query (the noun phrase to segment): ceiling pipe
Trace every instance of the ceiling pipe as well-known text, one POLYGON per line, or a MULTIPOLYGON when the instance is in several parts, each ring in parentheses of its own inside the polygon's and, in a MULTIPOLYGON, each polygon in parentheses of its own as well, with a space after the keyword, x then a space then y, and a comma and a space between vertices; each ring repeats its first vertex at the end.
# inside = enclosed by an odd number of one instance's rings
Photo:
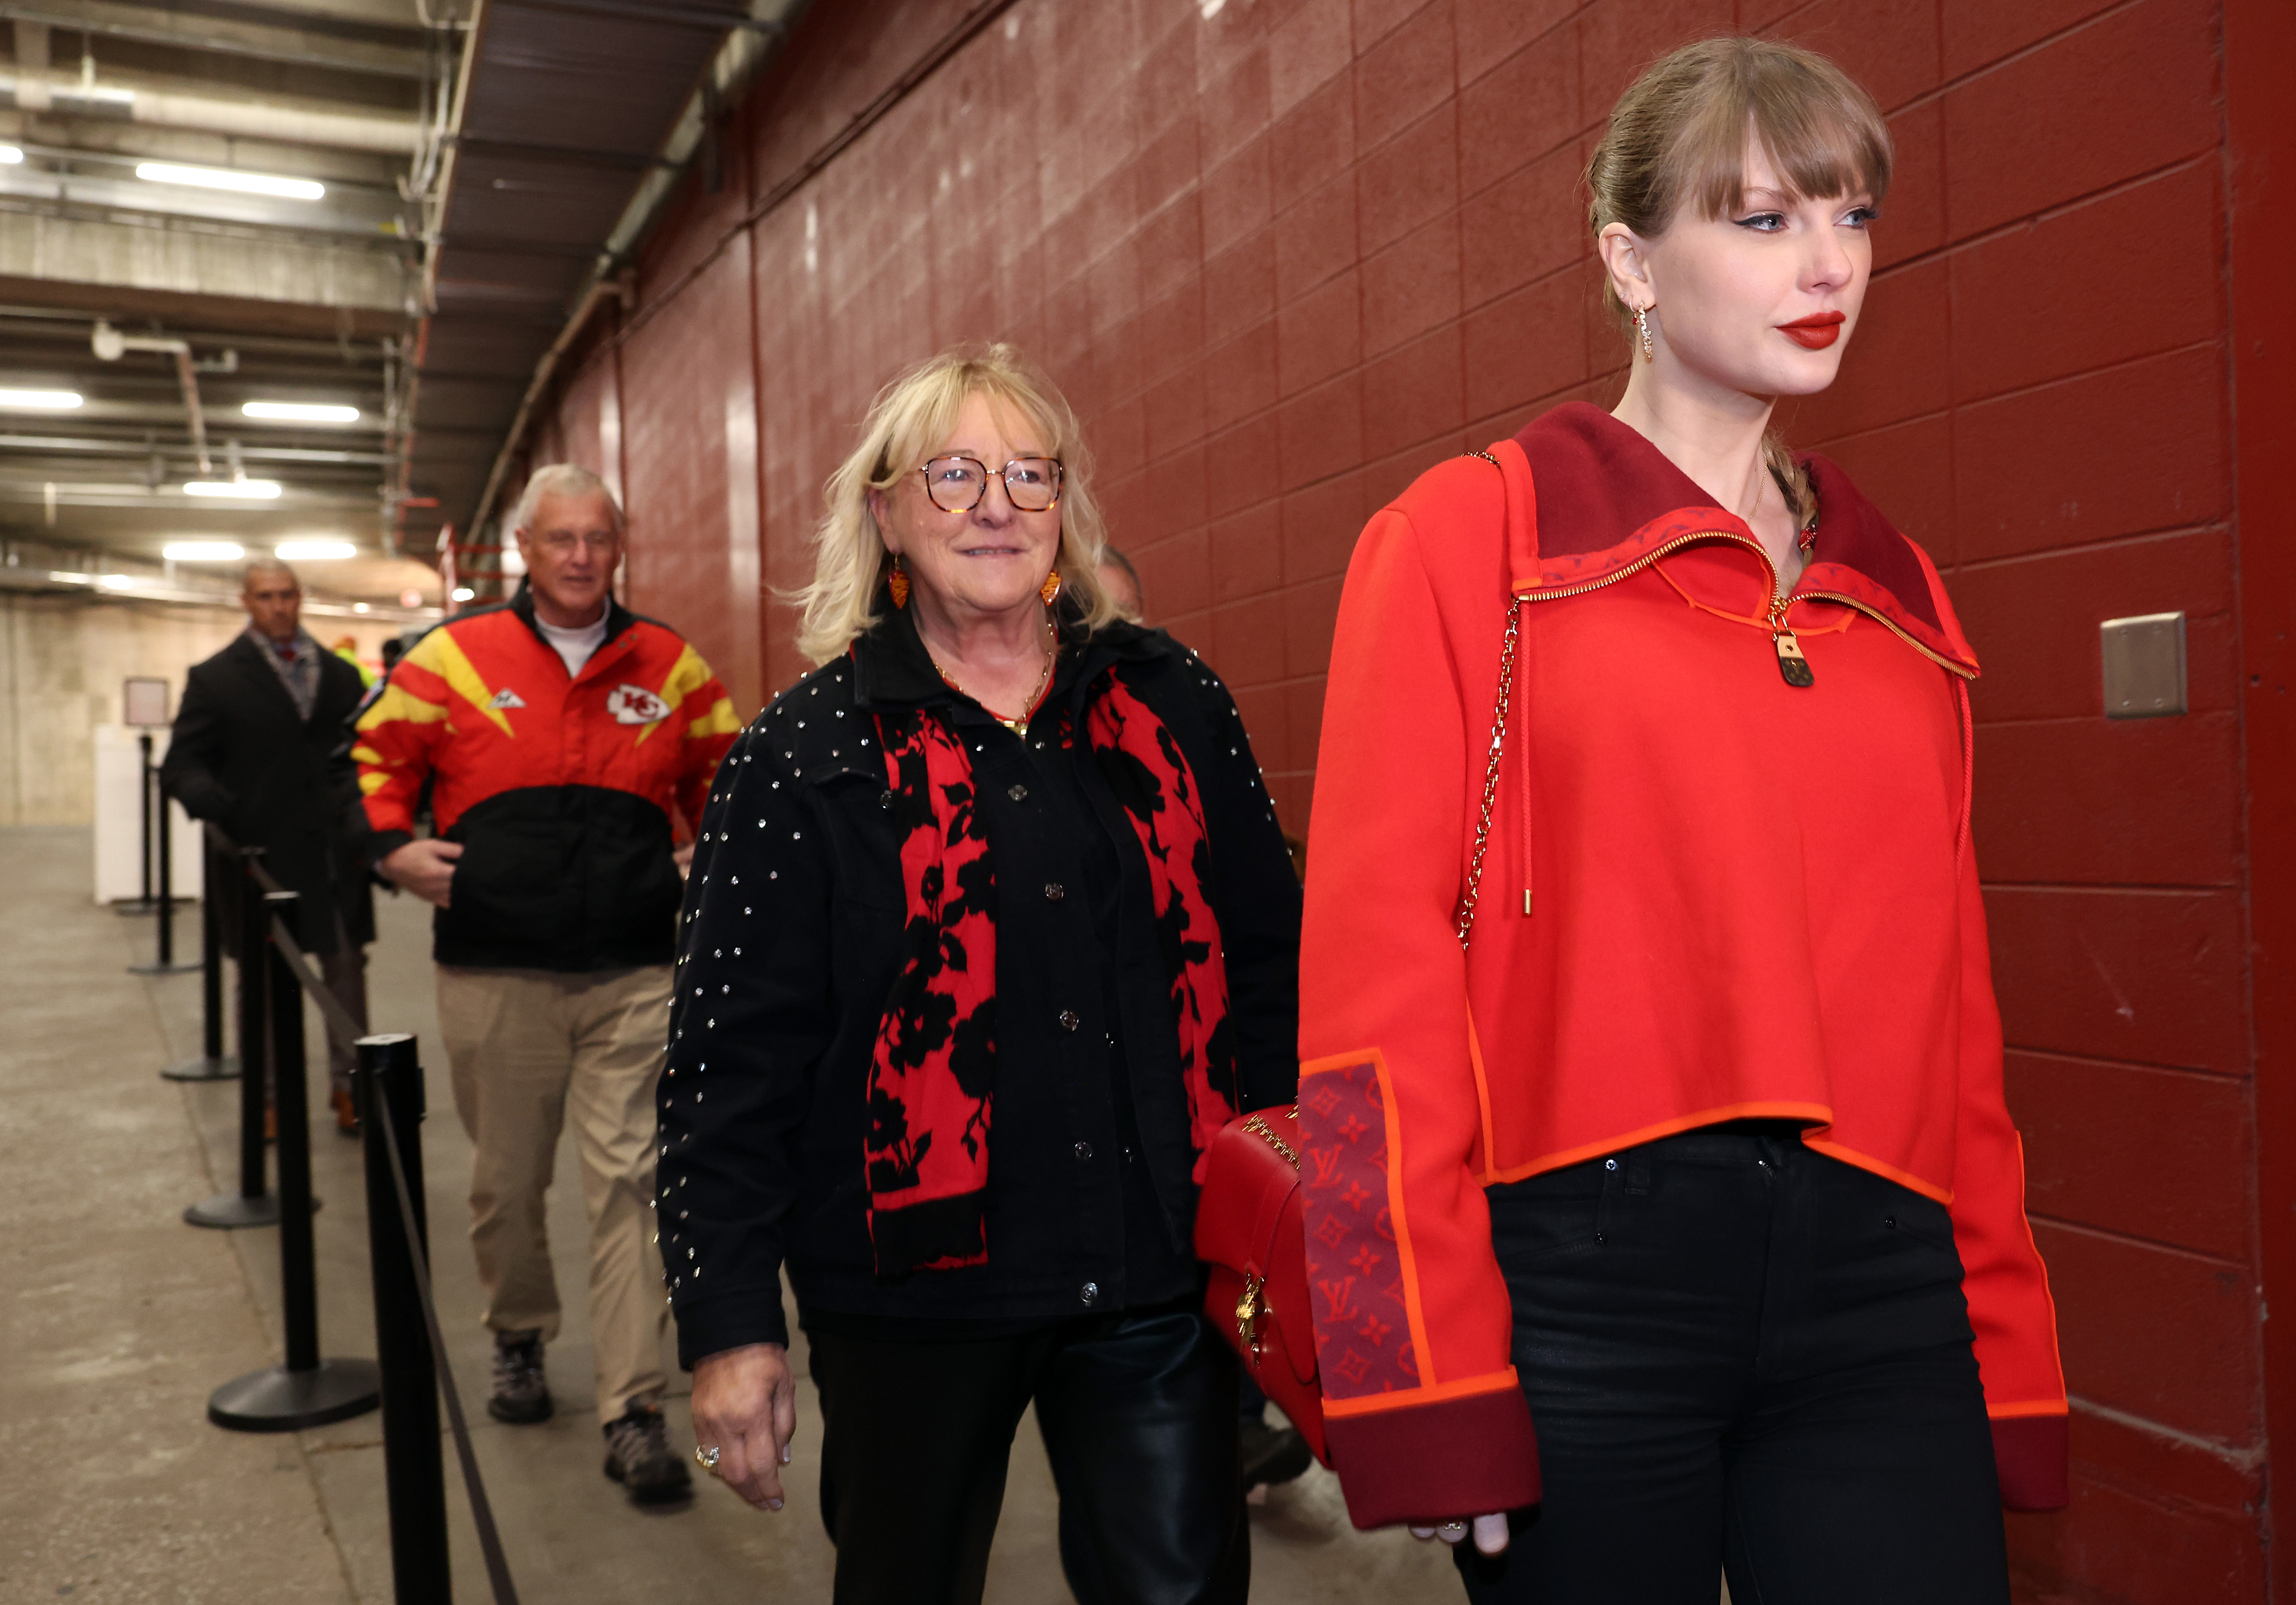
MULTIPOLYGON (((25 455, 53 454, 107 456, 141 461, 148 455, 140 440, 24 433, 0 433, 0 451, 25 455)), ((328 450, 316 449, 242 445, 241 455, 249 461, 367 466, 386 465, 392 460, 386 453, 376 451, 328 450)))
POLYGON ((188 341, 166 337, 125 334, 102 320, 97 321, 92 333, 91 346, 95 356, 105 362, 119 360, 127 350, 150 351, 170 355, 174 358, 186 407, 191 440, 201 474, 213 472, 207 443, 204 417, 195 374, 203 366, 209 371, 230 373, 237 371, 237 351, 227 350, 222 358, 206 365, 194 364, 188 341))
MULTIPOLYGON (((258 103, 53 78, 46 72, 0 75, 0 96, 20 110, 72 115, 275 142, 411 155, 416 151, 419 127, 414 119, 301 110, 258 103)), ((20 36, 30 25, 18 23, 20 36)))
POLYGON ((204 18, 186 18, 147 5, 92 13, 86 0, 49 0, 45 4, 0 4, 0 18, 89 37, 122 39, 193 51, 398 78, 415 78, 422 72, 419 49, 408 46, 344 42, 290 26, 224 22, 204 18))
MULTIPOLYGON (((800 3, 774 24, 753 19, 746 29, 730 18, 718 25, 732 30, 685 105, 660 158, 639 184, 594 264, 576 307, 536 367, 474 508, 472 529, 483 534, 534 412, 549 388, 562 360, 581 336, 602 301, 614 298, 627 312, 636 301, 635 271, 628 267, 638 245, 673 198, 691 163, 706 152, 716 134, 717 108, 729 100, 736 104, 778 46, 786 44, 789 27, 804 7, 800 3)), ((569 9, 621 9, 608 0, 577 6, 568 0, 569 9)), ((430 272, 434 284, 437 253, 433 251, 430 272)))

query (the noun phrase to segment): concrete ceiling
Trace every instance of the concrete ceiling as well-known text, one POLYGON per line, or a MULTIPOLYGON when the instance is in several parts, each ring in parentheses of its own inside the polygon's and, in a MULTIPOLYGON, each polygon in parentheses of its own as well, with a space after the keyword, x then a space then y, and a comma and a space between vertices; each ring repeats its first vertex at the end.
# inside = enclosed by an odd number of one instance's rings
POLYGON ((0 406, 0 534, 11 585, 78 550, 88 572, 158 564, 165 543, 205 538, 261 551, 282 540, 324 538, 354 542, 360 558, 306 572, 307 587, 381 606, 428 586, 441 524, 464 529, 564 330, 624 262, 706 129, 704 78, 719 92, 755 66, 796 6, 789 0, 0 0, 0 391, 64 391, 82 399, 68 410, 0 406), (317 184, 313 200, 156 181, 137 170, 152 162, 317 184), (242 413, 247 401, 356 407, 352 423, 268 422, 242 413), (242 478, 279 484, 275 500, 192 496, 185 483, 242 478))
POLYGON ((702 106, 728 103, 795 15, 799 0, 488 0, 471 35, 464 86, 428 225, 424 325, 417 349, 408 486, 398 524, 411 550, 449 525, 468 539, 486 513, 515 435, 565 339, 628 258, 688 159, 712 131, 702 106))

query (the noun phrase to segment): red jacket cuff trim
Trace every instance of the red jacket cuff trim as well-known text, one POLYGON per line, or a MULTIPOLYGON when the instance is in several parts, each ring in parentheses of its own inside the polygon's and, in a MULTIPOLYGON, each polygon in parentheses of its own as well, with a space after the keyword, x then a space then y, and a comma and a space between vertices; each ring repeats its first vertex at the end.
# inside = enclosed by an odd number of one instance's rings
POLYGON ((1341 1479, 1351 1523, 1361 1530, 1407 1522, 1426 1525, 1530 1506, 1541 1498, 1536 1441, 1527 1401, 1518 1387, 1509 1386, 1393 1409, 1327 1416, 1326 1433, 1332 1464, 1341 1479))
POLYGON ((2053 1510, 2069 1505, 2069 1420, 2065 1414, 2032 1414, 1995 1418, 1990 1421, 2002 1503, 2012 1510, 2053 1510))

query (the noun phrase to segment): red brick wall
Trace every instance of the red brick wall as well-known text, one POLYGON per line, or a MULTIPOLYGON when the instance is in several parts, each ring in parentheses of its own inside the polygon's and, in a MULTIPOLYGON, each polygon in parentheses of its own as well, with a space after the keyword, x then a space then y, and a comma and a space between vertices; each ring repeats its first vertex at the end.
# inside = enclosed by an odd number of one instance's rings
POLYGON ((2076 1505, 2063 1516, 2011 1519, 2026 1597, 2169 1602, 2264 1599, 2267 1536, 2243 745, 2227 262, 2227 136, 2218 0, 1022 0, 1002 9, 813 177, 767 210, 758 203, 978 9, 955 0, 844 0, 817 6, 730 127, 725 191, 689 196, 652 244, 632 309, 568 383, 542 449, 619 465, 632 510, 632 601, 690 631, 750 707, 799 673, 787 612, 759 591, 802 583, 821 488, 872 392, 903 365, 957 339, 1015 338, 1046 363, 1086 415, 1117 538, 1141 567, 1153 617, 1202 650, 1234 686, 1287 826, 1305 830, 1331 624, 1353 537, 1371 510, 1432 461, 1505 434, 1557 399, 1613 398, 1625 346, 1599 311, 1577 176, 1606 109, 1641 63, 1678 41, 1713 30, 1777 31, 1834 54, 1883 102, 1901 150, 1866 321, 1838 388, 1782 418, 1792 439, 1834 454, 1942 564, 1980 655, 1979 832, 2038 1234, 2056 1284, 2075 1408, 2076 1505), (2172 607, 2190 615, 2192 712, 2181 719, 2112 724, 2101 718, 2096 622, 2172 607))

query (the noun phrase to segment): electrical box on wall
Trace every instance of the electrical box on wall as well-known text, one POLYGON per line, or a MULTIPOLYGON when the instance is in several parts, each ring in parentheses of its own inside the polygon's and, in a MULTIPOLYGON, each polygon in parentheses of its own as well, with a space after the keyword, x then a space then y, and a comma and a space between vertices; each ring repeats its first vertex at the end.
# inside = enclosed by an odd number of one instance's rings
POLYGON ((2187 711, 2185 615, 2181 611, 2107 620, 2101 624, 2103 708, 2108 719, 2132 719, 2181 714, 2187 711))

